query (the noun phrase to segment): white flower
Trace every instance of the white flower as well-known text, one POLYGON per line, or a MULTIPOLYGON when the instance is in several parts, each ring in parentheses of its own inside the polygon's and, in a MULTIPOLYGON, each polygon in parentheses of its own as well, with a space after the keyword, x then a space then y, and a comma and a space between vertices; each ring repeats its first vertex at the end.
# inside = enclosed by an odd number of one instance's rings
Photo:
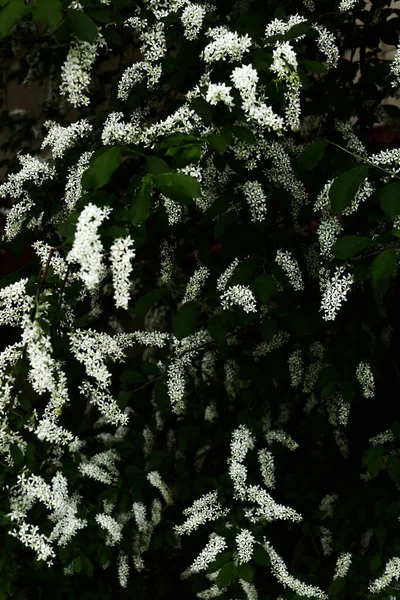
POLYGON ((201 290, 207 278, 209 277, 210 273, 209 269, 205 265, 200 265, 199 267, 191 277, 186 287, 185 295, 182 300, 182 304, 183 304, 189 301, 193 301, 198 300, 201 290))
POLYGON ((118 576, 121 587, 126 588, 127 586, 129 574, 129 563, 128 556, 124 553, 120 551, 118 558, 118 576))
POLYGON ((317 31, 319 35, 317 39, 317 46, 320 51, 325 54, 328 68, 335 67, 337 66, 339 59, 339 51, 337 47, 335 36, 324 27, 317 24, 313 24, 312 26, 316 32, 317 31))
POLYGON ((109 515, 105 514, 99 514, 95 515, 96 522, 104 529, 107 531, 106 546, 113 546, 121 541, 122 537, 122 533, 123 525, 117 522, 114 518, 109 515))
POLYGON ((77 140, 86 136, 91 132, 93 128, 86 119, 82 119, 66 127, 63 127, 53 121, 49 120, 44 123, 44 127, 48 129, 48 133, 42 143, 41 147, 42 149, 48 146, 51 146, 52 154, 54 158, 62 158, 67 151, 76 144, 77 140))
POLYGON ((46 180, 55 178, 56 173, 55 168, 42 159, 36 158, 29 154, 24 155, 20 153, 18 155, 18 159, 22 167, 19 172, 10 174, 7 181, 0 186, 0 198, 4 198, 8 195, 14 200, 19 198, 24 192, 24 184, 27 182, 32 182, 37 186, 41 186, 46 180))
POLYGON ((276 257, 275 262, 283 269, 289 280, 294 289, 298 291, 304 289, 304 285, 300 268, 296 260, 292 258, 290 251, 283 251, 282 249, 278 249, 276 257))
POLYGON ((339 4, 339 9, 341 12, 345 12, 350 10, 353 9, 356 4, 357 4, 358 0, 341 0, 339 4))
POLYGON ((242 529, 236 536, 236 540, 238 556, 238 560, 239 564, 243 564, 249 562, 253 555, 254 549, 255 539, 251 532, 247 529, 242 529))
POLYGON ((232 62, 236 61, 241 62, 245 53, 249 51, 252 45, 252 41, 248 34, 240 37, 237 32, 232 32, 225 26, 218 26, 220 27, 210 28, 205 35, 214 39, 205 48, 201 56, 206 63, 210 63, 225 59, 229 57, 229 61, 232 62))
POLYGON ((250 208, 252 222, 260 222, 264 221, 267 211, 267 199, 263 190, 262 185, 258 181, 254 181, 248 180, 242 187, 243 192, 247 202, 250 208))
POLYGON ((70 48, 65 62, 61 68, 61 78, 60 91, 61 95, 67 95, 69 101, 75 107, 89 106, 89 99, 86 94, 90 81, 90 72, 98 53, 99 48, 108 46, 107 45, 102 35, 99 31, 97 40, 93 45, 85 41, 77 40, 73 41, 70 48))
POLYGON ((173 502, 171 492, 162 479, 158 471, 152 471, 147 474, 147 478, 150 483, 159 490, 165 500, 166 504, 172 504, 173 502))
POLYGON ((373 594, 377 594, 384 589, 389 586, 391 582, 395 579, 396 581, 400 579, 400 558, 394 557, 387 562, 383 575, 375 580, 370 582, 369 587, 369 591, 373 594))
POLYGON ((110 257, 114 290, 114 299, 117 308, 121 308, 128 309, 128 305, 130 293, 130 275, 132 270, 131 261, 135 256, 135 251, 133 248, 133 241, 129 235, 127 237, 116 239, 113 243, 110 250, 110 257))
POLYGON ((294 350, 288 359, 289 367, 289 374, 290 378, 291 386, 295 388, 299 386, 301 383, 303 375, 303 361, 301 355, 301 350, 294 350))
POLYGON ((97 232, 98 228, 109 215, 111 211, 108 207, 100 208, 89 202, 79 216, 73 245, 66 258, 67 262, 72 263, 76 262, 80 264, 80 268, 79 275, 88 290, 93 290, 98 287, 105 274, 106 270, 103 264, 103 249, 100 238, 97 232))
POLYGON ((190 567, 190 570, 194 573, 198 573, 206 569, 210 563, 212 563, 220 552, 227 548, 226 539, 216 534, 211 534, 211 539, 200 554, 195 560, 190 567))
POLYGON ((335 579, 339 577, 344 577, 346 576, 351 565, 352 555, 351 553, 344 553, 344 552, 338 557, 335 569, 335 573, 333 579, 335 579))
POLYGON ((184 27, 184 36, 189 40, 193 40, 197 38, 200 32, 203 22, 205 16, 207 12, 206 7, 201 5, 188 2, 182 13, 180 17, 182 24, 184 27))
POLYGON ((226 310, 234 306, 240 306, 246 313, 257 312, 256 298, 250 288, 240 284, 228 288, 221 294, 221 304, 223 309, 226 310))
POLYGON ((223 102, 226 106, 231 107, 233 106, 233 97, 229 94, 232 88, 223 83, 216 84, 210 83, 207 90, 206 99, 207 102, 212 105, 217 105, 218 102, 223 102))
POLYGON ((317 587, 309 585, 297 579, 290 575, 284 562, 267 540, 264 544, 264 549, 268 552, 271 562, 271 569, 276 578, 284 587, 288 587, 294 591, 297 595, 312 598, 328 599, 328 595, 317 587))
POLYGON ((196 500, 190 508, 184 509, 183 514, 188 517, 184 524, 174 527, 174 530, 180 535, 187 533, 189 533, 208 521, 213 521, 229 513, 229 509, 222 509, 222 505, 218 502, 217 491, 206 494, 198 500, 196 500))
POLYGON ((370 366, 366 361, 362 361, 357 365, 356 372, 356 376, 362 388, 364 398, 370 398, 374 397, 374 387, 375 387, 373 374, 370 366))
POLYGON ((334 320, 342 304, 347 298, 347 294, 351 287, 354 280, 353 275, 349 274, 344 275, 345 271, 345 266, 335 267, 335 271, 331 279, 324 269, 321 269, 321 275, 320 286, 322 293, 322 298, 320 311, 324 311, 323 318, 325 320, 334 320))
POLYGON ((258 458, 260 466, 261 475, 265 486, 273 489, 276 483, 274 470, 275 470, 274 462, 272 453, 266 449, 260 449, 258 452, 258 458))

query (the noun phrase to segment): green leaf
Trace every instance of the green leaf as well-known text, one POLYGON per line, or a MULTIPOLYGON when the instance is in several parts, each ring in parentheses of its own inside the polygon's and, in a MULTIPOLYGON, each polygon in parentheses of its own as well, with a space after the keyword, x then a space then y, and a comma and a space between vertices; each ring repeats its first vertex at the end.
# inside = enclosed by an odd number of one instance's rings
POLYGON ((226 341, 227 329, 219 317, 214 316, 209 320, 208 325, 208 330, 211 336, 218 344, 222 344, 226 341))
POLYGON ((159 191, 169 198, 178 201, 187 202, 188 198, 190 200, 201 196, 201 187, 198 181, 192 176, 181 173, 163 173, 152 178, 159 191))
POLYGON ((329 193, 332 208, 336 213, 341 212, 351 203, 361 184, 365 179, 368 174, 368 166, 357 166, 339 175, 333 182, 330 188, 329 193))
POLYGON ((101 154, 99 154, 82 175, 82 184, 85 190, 93 188, 96 190, 107 184, 113 173, 118 167, 120 158, 121 148, 116 146, 107 147, 101 154))
POLYGON ((241 125, 234 125, 230 127, 231 132, 240 140, 244 141, 251 145, 255 145, 257 143, 257 139, 253 133, 246 127, 241 125))
POLYGON ((387 249, 377 256, 375 258, 371 267, 371 273, 372 285, 379 295, 383 295, 388 290, 391 280, 397 269, 397 257, 395 249, 387 249))
POLYGON ((380 567, 382 563, 382 559, 380 553, 376 553, 372 559, 370 561, 370 567, 372 571, 377 571, 380 567))
POLYGON ((191 107, 198 116, 203 120, 205 124, 212 124, 212 111, 210 106, 204 98, 198 97, 191 100, 191 107))
POLYGON ((233 554, 232 552, 222 552, 217 556, 216 560, 211 563, 210 564, 207 569, 208 574, 209 573, 213 573, 220 569, 221 567, 229 561, 233 554))
POLYGON ((291 27, 288 31, 288 32, 283 35, 284 40, 287 41, 294 39, 298 37, 306 34, 309 32, 310 26, 307 22, 301 22, 291 27))
POLYGON ((186 337, 195 331, 197 320, 197 305, 193 302, 187 302, 182 305, 178 311, 174 316, 172 322, 172 333, 180 340, 186 337))
POLYGON ((129 210, 129 216, 132 223, 135 226, 148 219, 151 213, 152 199, 151 193, 149 187, 151 180, 151 175, 145 175, 143 179, 142 185, 140 189, 133 198, 131 206, 129 210))
POLYGON ((332 253, 336 258, 343 259, 347 259, 352 257, 356 255, 373 244, 373 241, 369 238, 363 236, 353 235, 349 235, 341 238, 334 243, 332 247, 332 253))
POLYGON ((136 371, 135 371, 128 370, 123 372, 120 378, 120 382, 124 384, 130 385, 138 383, 139 383, 145 380, 142 374, 136 371))
POLYGON ((298 159, 298 169, 301 173, 313 169, 323 157, 328 143, 328 142, 324 140, 322 141, 318 141, 312 144, 305 149, 302 153, 298 159))
POLYGON ((198 142, 199 138, 195 136, 185 133, 175 132, 170 135, 163 140, 159 145, 160 149, 168 148, 172 146, 181 146, 190 142, 198 142))
POLYGON ((48 30, 53 30, 57 27, 61 20, 62 16, 62 7, 59 0, 36 0, 36 3, 32 6, 32 10, 33 16, 35 20, 41 22, 48 30))
POLYGON ((98 28, 94 21, 85 13, 81 10, 67 9, 67 14, 66 21, 76 36, 79 40, 88 42, 93 45, 96 41, 98 33, 98 28))
POLYGON ((263 321, 260 325, 260 329, 262 337, 264 342, 269 343, 272 339, 276 331, 276 321, 273 319, 268 319, 263 321))
POLYGON ((232 212, 224 214, 220 216, 216 222, 214 230, 214 240, 221 238, 226 231, 233 222, 234 220, 234 216, 232 212))
POLYGON ((270 564, 270 559, 268 554, 261 544, 255 544, 254 549, 253 555, 253 559, 255 563, 261 566, 269 566, 270 564))
POLYGON ((145 316, 150 308, 157 302, 164 297, 169 294, 168 289, 162 288, 152 290, 139 299, 136 305, 135 310, 135 315, 137 318, 141 318, 145 316))
POLYGON ((254 573, 253 569, 250 564, 246 563, 239 566, 238 572, 238 576, 245 581, 249 583, 251 583, 252 582, 254 577, 254 573))
POLYGON ((384 454, 383 450, 380 448, 374 448, 366 450, 363 454, 362 459, 362 466, 366 467, 371 476, 375 476, 379 471, 382 465, 384 454))
POLYGON ((327 68, 324 64, 317 61, 304 59, 300 61, 308 71, 318 74, 326 73, 327 72, 327 68))
POLYGON ((257 295, 263 304, 269 304, 278 292, 276 284, 274 279, 271 274, 263 274, 256 278, 251 286, 252 291, 257 295))
POLYGON ((173 171, 166 162, 158 157, 154 156, 149 156, 147 159, 147 169, 151 174, 156 176, 160 175, 164 173, 173 173, 173 171))
POLYGON ((202 151, 202 144, 193 144, 183 150, 178 159, 178 163, 180 167, 186 166, 193 163, 197 163, 201 159, 202 151))
POLYGON ((4 38, 15 24, 15 23, 21 19, 31 11, 31 6, 24 3, 24 0, 12 0, 0 10, 0 38, 4 38))
POLYGON ((380 206, 387 216, 393 219, 399 215, 400 215, 400 182, 394 182, 389 184, 380 190, 379 189, 378 195, 380 206))
POLYGON ((93 565, 89 558, 85 556, 82 556, 82 564, 84 573, 91 579, 93 576, 93 565))
POLYGON ((77 556, 74 560, 74 570, 76 573, 80 573, 82 570, 82 561, 81 556, 77 556))
POLYGON ((236 566, 234 562, 227 562, 221 569, 216 579, 216 583, 219 589, 223 589, 223 588, 227 587, 236 580, 237 574, 237 570, 236 566))
POLYGON ((213 149, 214 148, 220 155, 224 154, 228 144, 228 142, 225 136, 221 134, 211 133, 207 136, 207 140, 213 149))
POLYGON ((345 579, 342 577, 338 577, 331 583, 328 589, 328 595, 329 597, 338 595, 339 594, 343 591, 345 584, 345 579))
POLYGON ((10 453, 16 467, 18 467, 22 465, 24 461, 24 456, 20 448, 17 443, 15 443, 10 446, 10 453))
POLYGON ((399 459, 395 456, 389 455, 387 461, 387 468, 389 475, 394 482, 399 482, 400 478, 400 463, 399 459))
POLYGON ((239 263, 235 269, 233 273, 227 282, 227 287, 240 284, 245 285, 252 279, 256 270, 256 260, 253 258, 247 258, 239 263))

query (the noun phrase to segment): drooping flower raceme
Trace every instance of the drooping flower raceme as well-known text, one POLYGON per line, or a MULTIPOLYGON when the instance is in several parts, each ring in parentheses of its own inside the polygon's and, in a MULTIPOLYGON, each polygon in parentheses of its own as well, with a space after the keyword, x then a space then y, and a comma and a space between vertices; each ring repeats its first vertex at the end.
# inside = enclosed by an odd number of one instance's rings
POLYGON ((132 269, 131 261, 135 256, 134 244, 129 234, 126 238, 117 238, 113 243, 110 250, 110 257, 114 291, 114 299, 117 308, 128 308, 130 285, 130 276, 132 269))
POLYGON ((98 228, 109 215, 111 211, 108 207, 100 208, 89 202, 80 214, 78 221, 73 245, 66 259, 68 263, 78 263, 80 267, 79 275, 85 286, 89 290, 93 290, 97 288, 106 274, 106 269, 103 263, 103 249, 100 238, 97 232, 98 228))

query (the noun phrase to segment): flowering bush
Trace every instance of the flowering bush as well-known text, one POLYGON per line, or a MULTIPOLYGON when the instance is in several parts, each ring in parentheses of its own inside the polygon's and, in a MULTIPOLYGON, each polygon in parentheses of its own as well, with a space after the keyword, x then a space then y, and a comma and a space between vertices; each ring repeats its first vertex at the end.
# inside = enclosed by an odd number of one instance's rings
POLYGON ((382 0, 367 5, 361 0, 194 2, 187 0, 37 0, 1 2, 0 32, 4 37, 21 18, 41 23, 64 53, 57 90, 78 112, 72 125, 47 119, 40 152, 19 154, 20 169, 0 185, 0 198, 12 201, 3 236, 4 248, 32 242, 35 259, 1 280, 0 313, 3 346, 0 355, 0 509, 1 513, 0 598, 54 597, 54 588, 63 585, 63 594, 91 598, 167 598, 179 595, 204 599, 396 598, 400 597, 399 457, 400 425, 395 396, 399 375, 392 339, 396 335, 400 222, 399 148, 375 149, 372 133, 375 123, 398 125, 398 107, 387 102, 399 84, 400 45, 391 63, 379 55, 379 42, 398 47, 399 11, 382 0), (90 108, 96 58, 119 55, 125 39, 139 51, 139 59, 120 71, 118 85, 110 90, 107 109, 100 113, 90 108), (31 581, 27 592, 19 575, 31 581))

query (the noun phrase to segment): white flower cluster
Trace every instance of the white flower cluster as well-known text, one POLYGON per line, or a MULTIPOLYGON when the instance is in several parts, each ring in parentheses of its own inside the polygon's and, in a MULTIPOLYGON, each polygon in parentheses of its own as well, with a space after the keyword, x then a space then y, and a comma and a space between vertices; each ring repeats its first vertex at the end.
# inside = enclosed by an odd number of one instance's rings
MULTIPOLYGON (((307 19, 303 17, 298 14, 294 14, 289 17, 287 21, 284 21, 279 19, 275 19, 266 26, 265 33, 266 38, 287 33, 292 27, 301 23, 306 23, 307 19)), ((302 34, 294 39, 298 40, 304 39, 305 35, 302 34)))
POLYGON ((186 287, 185 295, 182 300, 182 304, 186 303, 186 302, 198 300, 201 290, 210 274, 209 268, 201 264, 191 277, 186 287))
POLYGON ((385 567, 384 572, 382 576, 369 583, 369 591, 373 594, 377 594, 389 586, 394 578, 397 582, 400 578, 400 558, 394 557, 388 561, 385 567))
POLYGON ((288 360, 289 368, 289 374, 290 378, 291 386, 295 388, 299 386, 301 383, 303 375, 303 361, 301 355, 301 350, 297 350, 293 351, 288 360))
POLYGON ((147 474, 147 478, 151 485, 152 485, 158 489, 163 497, 167 505, 173 504, 173 501, 171 491, 162 479, 158 471, 152 471, 147 474))
POLYGON ((285 588, 288 587, 294 591, 297 595, 312 598, 328 599, 328 595, 317 587, 306 584, 290 575, 282 558, 277 553, 272 546, 267 540, 263 546, 268 553, 271 561, 271 569, 277 579, 285 588))
POLYGON ((89 98, 86 94, 90 83, 90 71, 96 59, 99 49, 103 47, 108 47, 101 33, 99 31, 97 41, 93 45, 86 41, 78 40, 73 41, 69 50, 66 60, 61 69, 61 74, 60 95, 67 95, 69 101, 75 108, 89 105, 89 98))
POLYGON ((217 285, 216 287, 218 291, 223 292, 226 288, 228 282, 230 278, 233 274, 235 270, 239 263, 239 261, 236 257, 234 260, 220 276, 217 281, 217 285))
POLYGON ((242 100, 242 108, 246 114, 247 118, 259 128, 280 132, 284 126, 284 119, 273 112, 272 108, 257 98, 256 89, 256 85, 259 79, 257 71, 250 65, 244 65, 234 69, 231 75, 231 79, 235 87, 239 90, 242 100))
POLYGON ((174 526, 174 529, 178 535, 188 534, 197 529, 201 525, 209 521, 213 521, 229 513, 229 509, 223 509, 218 500, 218 496, 216 491, 204 495, 203 497, 195 501, 191 507, 184 509, 183 514, 189 518, 180 526, 174 526))
POLYGON ((264 485, 267 487, 272 489, 275 488, 276 483, 275 476, 275 467, 272 453, 266 449, 260 449, 258 453, 258 458, 260 466, 260 469, 264 485))
POLYGON ((244 56, 250 49, 252 45, 252 41, 248 34, 240 37, 237 32, 232 32, 225 26, 218 26, 220 27, 210 28, 205 34, 213 39, 205 48, 201 55, 204 61, 209 64, 221 60, 228 58, 230 62, 241 62, 244 56))
POLYGON ((276 349, 284 345, 290 338, 290 334, 286 332, 280 331, 275 334, 270 342, 263 342, 256 346, 253 352, 253 357, 256 363, 261 356, 267 356, 271 352, 276 349))
POLYGON ((291 436, 282 430, 269 430, 265 432, 265 438, 269 446, 270 445, 277 440, 279 442, 290 450, 296 450, 299 446, 297 442, 295 442, 291 436))
POLYGON ((24 192, 24 184, 27 182, 32 182, 35 186, 40 186, 46 181, 54 178, 56 174, 55 167, 51 166, 46 162, 29 154, 24 154, 18 153, 18 159, 22 167, 19 172, 8 175, 8 180, 4 183, 0 185, 0 198, 5 198, 8 194, 13 200, 20 198, 24 192))
POLYGON ((118 576, 121 587, 126 588, 127 586, 129 574, 129 562, 128 557, 124 552, 119 552, 118 559, 118 576))
POLYGON ((304 283, 302 277, 301 271, 297 261, 292 257, 290 251, 283 251, 282 249, 278 249, 275 261, 283 270, 289 279, 290 283, 296 291, 304 290, 304 283))
POLYGON ((394 76, 395 80, 391 82, 392 87, 396 88, 400 86, 400 45, 398 45, 393 59, 390 66, 390 73, 394 76))
POLYGON ((352 126, 350 122, 347 122, 336 119, 335 124, 336 129, 340 132, 347 143, 347 147, 355 152, 362 157, 366 157, 367 153, 366 149, 364 145, 355 134, 352 126))
POLYGON ((210 534, 210 540, 198 557, 195 560, 190 567, 190 571, 194 573, 198 573, 206 569, 207 569, 208 565, 213 562, 216 558, 218 554, 227 548, 227 544, 225 538, 216 534, 210 534))
POLYGON ((46 561, 50 567, 52 561, 48 559, 56 556, 50 542, 58 540, 58 545, 65 546, 78 531, 88 525, 86 520, 77 518, 78 503, 81 498, 76 494, 72 497, 68 498, 67 479, 59 472, 53 477, 51 487, 41 476, 33 475, 29 476, 24 472, 17 477, 17 483, 10 496, 10 503, 11 511, 9 515, 10 519, 17 522, 19 528, 10 533, 20 539, 24 544, 37 552, 37 558, 46 561), (56 523, 48 538, 38 534, 38 528, 26 523, 27 514, 37 501, 42 502, 51 513, 48 517, 50 521, 56 523))
POLYGON ((232 88, 224 83, 214 84, 215 83, 210 83, 207 90, 206 96, 206 100, 209 104, 217 106, 218 102, 222 102, 230 108, 234 105, 233 102, 233 98, 230 93, 232 88))
POLYGON ((115 449, 110 449, 108 450, 94 455, 89 459, 84 455, 82 455, 82 460, 78 467, 78 472, 83 476, 91 478, 107 485, 114 485, 118 478, 119 472, 114 463, 120 460, 120 456, 115 449))
POLYGON ((257 312, 257 306, 255 296, 249 287, 239 284, 226 288, 226 290, 221 294, 221 305, 223 310, 227 310, 234 306, 240 306, 246 313, 257 312))
POLYGON ((352 555, 351 553, 343 553, 338 557, 336 564, 335 571, 333 579, 340 577, 344 577, 346 576, 351 565, 352 555))
POLYGON ((236 536, 237 551, 238 557, 238 563, 242 564, 246 563, 250 561, 253 555, 254 549, 255 539, 251 532, 247 529, 242 529, 236 536))
POLYGON ((391 430, 387 430, 369 439, 369 444, 370 442, 372 446, 377 446, 382 445, 389 442, 393 442, 395 441, 395 437, 391 430))
POLYGON ((82 119, 66 127, 63 127, 53 121, 49 120, 44 123, 44 126, 48 131, 47 135, 44 139, 41 146, 42 149, 50 146, 51 148, 53 158, 62 158, 68 150, 74 146, 78 139, 86 137, 91 132, 93 128, 86 119, 82 119))
POLYGON ((122 540, 122 534, 123 524, 119 522, 110 515, 103 513, 95 515, 95 521, 99 524, 101 528, 105 529, 107 533, 106 544, 108 546, 114 546, 122 540))
POLYGON ((334 504, 337 500, 339 496, 335 493, 331 493, 324 496, 319 506, 319 508, 323 513, 322 517, 320 518, 324 519, 329 518, 333 516, 334 504))
POLYGON ((334 34, 330 33, 326 28, 322 26, 317 24, 313 24, 314 30, 318 32, 317 45, 318 49, 326 56, 326 60, 328 68, 335 67, 337 66, 339 59, 339 52, 334 34))
POLYGON ((184 28, 184 37, 189 40, 193 40, 197 39, 203 24, 204 18, 210 8, 203 5, 193 3, 189 2, 184 9, 180 17, 182 24, 184 28))
POLYGON ((330 278, 325 269, 321 268, 320 288, 322 292, 321 306, 320 311, 324 311, 323 318, 325 320, 334 320, 343 302, 347 299, 347 295, 354 281, 353 275, 349 273, 345 274, 346 267, 342 265, 335 268, 334 275, 330 278))
POLYGON ((103 263, 103 249, 98 231, 99 227, 102 223, 109 215, 111 211, 108 207, 101 208, 89 202, 82 211, 78 219, 73 245, 66 259, 68 263, 78 263, 80 267, 79 275, 85 286, 89 290, 94 290, 99 286, 106 273, 106 269, 103 263))
POLYGON ((356 372, 356 376, 362 388, 364 398, 370 398, 374 397, 374 390, 375 386, 373 374, 370 366, 366 361, 362 361, 357 365, 356 372))
POLYGON ((341 12, 345 12, 353 9, 357 3, 359 1, 357 0, 341 0, 339 4, 339 9, 341 12))
POLYGON ((252 222, 260 222, 264 221, 267 211, 267 200, 261 184, 257 181, 248 180, 241 187, 242 190, 250 209, 252 222))
POLYGON ((114 241, 110 250, 110 258, 114 290, 114 299, 117 308, 123 308, 127 310, 129 301, 130 291, 130 277, 132 269, 131 261, 135 256, 134 243, 129 235, 124 238, 119 238, 114 241))
POLYGON ((320 527, 320 532, 321 536, 320 540, 324 556, 330 556, 332 553, 332 535, 331 531, 327 528, 323 526, 320 527))
POLYGON ((25 317, 33 307, 34 303, 34 298, 27 295, 26 290, 27 279, 22 279, 1 289, 0 290, 0 325, 22 326, 25 317))
POLYGON ((137 84, 147 79, 147 83, 148 89, 153 89, 154 87, 160 80, 162 75, 162 67, 159 65, 144 61, 140 61, 127 68, 122 75, 118 85, 118 98, 122 100, 128 100, 128 99, 133 87, 137 84))

